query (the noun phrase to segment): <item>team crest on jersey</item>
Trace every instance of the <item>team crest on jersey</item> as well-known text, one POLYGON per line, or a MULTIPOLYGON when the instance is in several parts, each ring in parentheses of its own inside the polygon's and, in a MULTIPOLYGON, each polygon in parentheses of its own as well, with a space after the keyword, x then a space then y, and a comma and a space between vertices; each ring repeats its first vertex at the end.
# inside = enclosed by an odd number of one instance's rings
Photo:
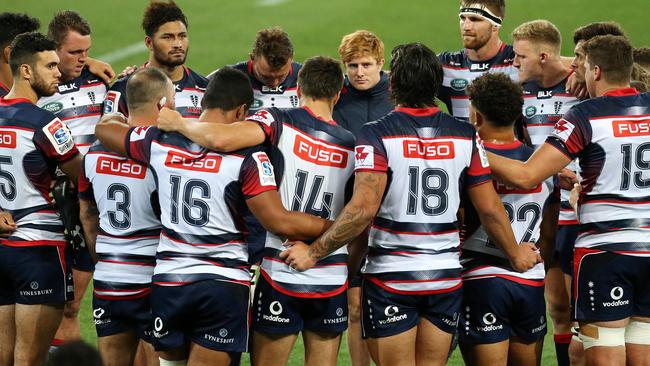
POLYGON ((554 108, 555 114, 560 114, 561 108, 562 110, 563 102, 561 101, 555 101, 554 104, 554 108))
POLYGON ((270 127, 273 122, 275 121, 272 115, 269 111, 263 110, 256 112, 254 115, 247 117, 247 120, 260 122, 270 127))
POLYGON ((265 186, 274 186, 276 185, 273 167, 266 153, 262 152, 257 152, 252 154, 252 156, 255 161, 256 162, 259 174, 260 185, 265 186))
POLYGON ((291 103, 292 107, 298 107, 299 103, 299 99, 297 95, 292 95, 288 97, 291 103))
POLYGON ((200 98, 196 95, 190 95, 190 98, 193 105, 196 109, 198 107, 199 99, 200 98))
POLYGON ((551 134, 565 142, 568 140, 572 133, 575 128, 573 124, 564 119, 560 119, 556 124, 551 134))
POLYGON ((105 98, 104 103, 104 107, 103 114, 106 114, 115 112, 118 110, 119 100, 121 96, 121 93, 116 91, 108 91, 105 98))
POLYGON ((370 169, 374 169, 374 147, 370 145, 360 145, 355 147, 355 169, 365 168, 370 169))
POLYGON ((59 155, 63 155, 70 151, 74 146, 74 142, 72 138, 72 134, 68 126, 59 119, 55 118, 49 123, 45 126, 42 129, 48 139, 59 155))
POLYGON ((258 109, 262 107, 263 105, 263 101, 260 99, 255 98, 251 106, 251 109, 258 109))
POLYGON ((527 108, 526 106, 524 113, 527 118, 530 118, 534 116, 537 112, 537 110, 535 106, 528 106, 527 108))
POLYGON ((95 104, 96 102, 96 96, 95 92, 91 91, 87 93, 88 97, 92 104, 95 104))

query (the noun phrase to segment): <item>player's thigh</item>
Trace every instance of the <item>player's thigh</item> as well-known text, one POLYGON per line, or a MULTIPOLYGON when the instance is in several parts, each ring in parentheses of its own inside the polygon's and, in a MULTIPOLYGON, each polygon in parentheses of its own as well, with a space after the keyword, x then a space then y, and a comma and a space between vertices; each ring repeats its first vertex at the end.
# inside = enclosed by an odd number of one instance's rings
POLYGON ((63 313, 63 304, 58 304, 54 305, 48 304, 27 305, 23 304, 16 304, 15 309, 16 332, 15 341, 15 352, 14 356, 18 363, 23 362, 38 364, 44 361, 51 342, 58 327, 61 321, 63 313))
POLYGON ((466 365, 471 366, 506 366, 508 361, 509 339, 501 342, 486 344, 479 344, 461 343, 460 347, 463 359, 466 365))
POLYGON ((0 332, 0 366, 8 366, 13 364, 13 354, 15 342, 15 305, 11 304, 6 305, 0 305, 0 329, 3 329, 0 332))
POLYGON ((341 339, 341 333, 325 333, 306 330, 303 333, 303 338, 305 350, 305 365, 336 365, 341 339))
POLYGON ((254 330, 252 340, 251 361, 253 366, 263 366, 286 365, 293 347, 297 338, 298 334, 278 334, 264 333, 254 330))
POLYGON ((376 350, 378 364, 381 365, 399 366, 414 365, 416 361, 415 354, 417 334, 417 326, 408 330, 392 336, 377 338, 367 338, 368 346, 376 350))
POLYGON ((416 363, 419 365, 443 365, 446 363, 452 340, 453 334, 443 330, 435 325, 426 318, 422 318, 417 328, 416 349, 416 363))
POLYGON ((540 364, 543 345, 543 339, 532 342, 522 340, 514 337, 510 342, 508 354, 508 365, 515 366, 535 366, 540 364))
POLYGON ((355 287, 350 287, 347 291, 348 307, 348 311, 349 321, 352 323, 358 323, 360 320, 360 315, 361 293, 361 289, 360 285, 355 287))
POLYGON ((565 275, 558 266, 548 269, 545 279, 545 294, 549 312, 554 325, 555 333, 566 333, 570 332, 570 300, 567 294, 565 279, 565 275))
POLYGON ((645 366, 650 365, 650 357, 647 356, 650 354, 650 317, 644 317, 634 316, 630 321, 626 328, 626 346, 626 360, 628 365, 640 365, 645 366))
POLYGON ((195 343, 191 343, 190 348, 190 352, 187 365, 198 366, 230 366, 230 355, 226 352, 219 351, 212 349, 207 348, 195 343))
POLYGON ((100 337, 98 339, 98 348, 105 366, 128 366, 132 365, 138 345, 139 339, 134 331, 128 331, 108 336, 100 337))

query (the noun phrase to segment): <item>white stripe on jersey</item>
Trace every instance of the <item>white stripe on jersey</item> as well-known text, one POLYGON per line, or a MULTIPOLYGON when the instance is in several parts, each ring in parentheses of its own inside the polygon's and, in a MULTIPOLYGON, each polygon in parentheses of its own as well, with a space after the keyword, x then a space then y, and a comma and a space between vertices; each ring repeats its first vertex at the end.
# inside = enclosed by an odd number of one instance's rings
POLYGON ((309 284, 320 285, 339 286, 343 284, 347 281, 347 275, 346 271, 342 271, 343 267, 347 267, 347 263, 338 264, 334 265, 318 266, 313 267, 308 270, 303 272, 299 272, 287 266, 283 261, 273 260, 265 258, 261 266, 262 270, 273 275, 273 280, 284 283, 299 284, 309 284))
POLYGON ((522 273, 505 269, 500 267, 492 266, 483 266, 471 269, 463 273, 463 280, 468 280, 492 277, 496 277, 503 276, 521 278, 521 279, 539 281, 544 280, 545 276, 544 263, 538 263, 526 272, 522 273))
MULTIPOLYGON (((237 268, 231 268, 222 266, 209 262, 209 258, 201 259, 186 257, 176 257, 178 258, 157 259, 153 275, 166 274, 214 274, 222 276, 234 281, 241 281, 246 283, 250 282, 250 274, 247 269, 237 268)), ((158 281, 157 284, 164 284, 158 281)))
POLYGON ((392 289, 397 291, 417 293, 419 291, 423 291, 423 288, 426 288, 426 291, 441 291, 448 290, 461 285, 461 279, 435 279, 431 280, 427 280, 408 282, 410 281, 383 281, 382 284, 392 289))
MULTIPOLYGON (((424 271, 450 269, 460 268, 459 258, 460 254, 457 252, 453 252, 433 254, 415 253, 404 252, 400 254, 390 255, 369 255, 361 271, 365 274, 373 274, 394 272, 415 271, 424 271)), ((417 291, 432 289, 423 285, 425 287, 417 289, 417 291)))
MULTIPOLYGON (((28 228, 21 226, 28 222, 21 222, 18 226, 15 232, 13 232, 10 236, 22 239, 26 241, 38 241, 42 240, 57 241, 66 242, 65 237, 62 232, 54 232, 46 230, 41 230, 34 228, 28 228)), ((62 221, 58 220, 59 221, 52 221, 51 223, 47 223, 42 221, 37 222, 38 224, 43 225, 55 225, 60 226, 62 221)))
POLYGON ((373 225, 369 232, 369 247, 375 247, 390 250, 404 250, 404 245, 417 246, 418 250, 422 250, 439 251, 457 247, 460 239, 458 230, 454 230, 450 232, 438 234, 432 234, 428 233, 423 235, 394 232, 387 231, 384 229, 373 225))

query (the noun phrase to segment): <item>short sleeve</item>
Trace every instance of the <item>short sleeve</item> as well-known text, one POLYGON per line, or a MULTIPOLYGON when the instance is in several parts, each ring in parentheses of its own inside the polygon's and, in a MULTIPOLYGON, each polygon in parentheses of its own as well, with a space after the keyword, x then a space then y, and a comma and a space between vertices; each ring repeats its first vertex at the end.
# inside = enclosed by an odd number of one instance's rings
POLYGON ((104 100, 103 105, 103 114, 119 112, 128 117, 128 111, 125 94, 123 89, 120 85, 125 84, 118 81, 107 93, 104 100))
POLYGON ((86 174, 86 170, 85 166, 86 162, 86 158, 84 156, 83 162, 80 169, 78 181, 78 195, 80 199, 90 201, 94 201, 94 194, 92 184, 88 178, 86 174))
POLYGON ((585 149, 590 142, 591 137, 591 133, 588 121, 582 115, 578 109, 572 108, 557 122, 553 130, 547 139, 546 142, 560 151, 572 160, 578 157, 581 152, 585 149))
POLYGON ((242 192, 246 199, 256 196, 264 192, 277 189, 273 166, 269 158, 265 152, 261 151, 257 151, 247 156, 242 164, 240 172, 240 180, 242 192))
POLYGON ((282 121, 278 117, 277 113, 271 109, 263 109, 250 116, 247 117, 246 120, 258 123, 264 132, 267 141, 268 141, 273 145, 277 145, 280 134, 281 125, 282 121))
POLYGON ((491 171, 488 158, 482 142, 477 133, 472 140, 472 152, 470 164, 466 172, 466 182, 469 187, 474 186, 491 181, 491 171))
POLYGON ((128 157, 142 164, 149 164, 152 141, 162 133, 158 128, 151 126, 138 126, 130 129, 127 134, 125 142, 126 151, 128 157))
POLYGON ((42 127, 36 130, 34 134, 33 141, 38 148, 48 159, 58 163, 62 163, 76 156, 78 152, 73 140, 72 134, 67 125, 58 118, 52 115, 53 119, 42 127))
POLYGON ((373 127, 377 123, 371 123, 363 126, 360 131, 356 141, 355 152, 355 172, 380 172, 384 173, 388 171, 388 157, 382 140, 377 130, 373 127))

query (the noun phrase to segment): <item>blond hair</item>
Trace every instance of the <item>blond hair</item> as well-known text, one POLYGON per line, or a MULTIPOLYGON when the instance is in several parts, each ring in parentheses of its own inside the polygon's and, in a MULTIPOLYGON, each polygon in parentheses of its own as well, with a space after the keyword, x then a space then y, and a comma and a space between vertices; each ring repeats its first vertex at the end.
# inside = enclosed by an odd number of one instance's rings
POLYGON ((374 57, 378 63, 384 60, 384 44, 375 34, 366 30, 359 30, 344 36, 338 49, 341 60, 344 63, 350 62, 353 58, 368 56, 374 57))
POLYGON ((558 55, 560 54, 562 40, 560 31, 554 24, 546 20, 534 20, 522 24, 515 28, 512 33, 512 37, 513 41, 525 40, 529 41, 538 47, 541 46, 547 46, 549 50, 558 55))

